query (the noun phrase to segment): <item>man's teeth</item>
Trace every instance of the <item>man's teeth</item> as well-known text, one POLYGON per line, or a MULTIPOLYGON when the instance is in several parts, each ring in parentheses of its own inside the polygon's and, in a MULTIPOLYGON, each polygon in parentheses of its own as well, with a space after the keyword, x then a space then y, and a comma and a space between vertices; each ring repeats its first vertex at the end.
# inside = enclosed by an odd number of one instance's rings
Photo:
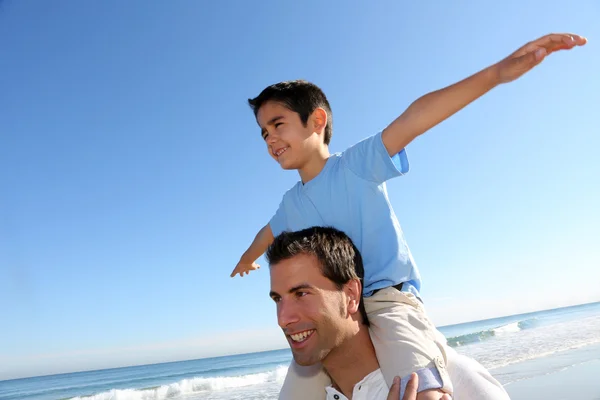
POLYGON ((277 157, 278 156, 279 156, 285 152, 288 148, 286 147, 284 148, 283 148, 279 150, 275 153, 277 157))
POLYGON ((303 341, 315 331, 313 330, 308 330, 310 331, 306 331, 299 333, 291 335, 290 336, 294 342, 301 342, 303 341))

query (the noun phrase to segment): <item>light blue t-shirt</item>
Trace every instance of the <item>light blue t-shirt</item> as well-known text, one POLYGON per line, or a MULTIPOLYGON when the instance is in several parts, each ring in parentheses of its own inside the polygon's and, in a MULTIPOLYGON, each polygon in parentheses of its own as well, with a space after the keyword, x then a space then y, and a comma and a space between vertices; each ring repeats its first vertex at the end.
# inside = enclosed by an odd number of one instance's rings
POLYGON ((295 231, 315 226, 324 226, 333 227, 346 233, 352 240, 361 253, 364 265, 364 296, 370 296, 374 290, 403 283, 403 291, 410 291, 418 296, 421 284, 420 276, 404 238, 400 225, 389 201, 385 181, 408 172, 409 166, 405 150, 392 157, 388 155, 380 133, 365 139, 344 151, 330 156, 321 172, 314 178, 305 184, 299 182, 285 193, 277 211, 270 221, 271 230, 275 236, 285 231, 295 231))

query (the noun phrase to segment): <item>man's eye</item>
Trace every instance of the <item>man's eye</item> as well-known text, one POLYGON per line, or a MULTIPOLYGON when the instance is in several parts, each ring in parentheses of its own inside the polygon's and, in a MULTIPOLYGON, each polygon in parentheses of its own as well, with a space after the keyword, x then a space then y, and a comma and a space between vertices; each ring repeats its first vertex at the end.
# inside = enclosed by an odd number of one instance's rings
POLYGON ((280 123, 276 123, 274 124, 275 128, 276 128, 283 124, 284 123, 278 122, 280 123))
POLYGON ((272 297, 272 300, 276 303, 277 303, 282 299, 279 297, 272 297))
POLYGON ((296 292, 297 297, 303 297, 309 293, 306 292, 305 292, 300 291, 296 292))
POLYGON ((268 136, 268 133, 266 133, 263 135, 263 139, 266 140, 268 136))

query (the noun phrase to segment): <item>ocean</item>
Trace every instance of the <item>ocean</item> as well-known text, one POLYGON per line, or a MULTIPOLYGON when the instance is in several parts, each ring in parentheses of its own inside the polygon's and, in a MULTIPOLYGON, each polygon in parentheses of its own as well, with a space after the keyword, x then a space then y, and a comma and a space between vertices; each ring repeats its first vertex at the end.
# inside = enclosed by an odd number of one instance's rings
MULTIPOLYGON (((0 382, 0 400, 54 400, 58 399, 113 400, 169 400, 276 399, 292 356, 288 349, 194 360, 11 380, 0 382)), ((523 383, 543 379, 551 381, 553 372, 578 371, 581 366, 592 365, 600 370, 600 302, 454 325, 439 328, 446 336, 450 345, 458 351, 479 361, 507 388, 513 399, 517 398, 511 392, 511 384, 525 394, 523 383)), ((591 399, 600 394, 600 383, 597 391, 591 399)))

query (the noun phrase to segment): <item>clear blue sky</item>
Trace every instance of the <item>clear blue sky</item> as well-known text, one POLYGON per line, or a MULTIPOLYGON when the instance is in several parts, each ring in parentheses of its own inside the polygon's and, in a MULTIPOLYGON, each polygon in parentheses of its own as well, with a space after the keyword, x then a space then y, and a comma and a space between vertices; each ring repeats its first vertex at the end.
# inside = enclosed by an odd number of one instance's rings
POLYGON ((282 171, 268 156, 246 101, 271 82, 305 77, 323 87, 333 105, 334 128, 331 151, 339 151, 382 128, 421 95, 457 81, 506 56, 527 41, 554 31, 570 31, 589 37, 588 46, 554 55, 522 79, 497 89, 409 145, 410 175, 389 182, 389 193, 424 279, 423 293, 430 314, 439 325, 599 300, 600 164, 599 160, 600 56, 600 3, 594 0, 550 5, 546 2, 445 3, 428 10, 429 2, 329 2, 75 1, 48 2, 7 0, 0 2, 0 322, 0 378, 194 358, 287 346, 276 324, 275 309, 268 296, 269 276, 266 267, 248 277, 231 279, 229 273, 259 227, 268 221, 285 191, 299 179, 294 171, 282 171))

